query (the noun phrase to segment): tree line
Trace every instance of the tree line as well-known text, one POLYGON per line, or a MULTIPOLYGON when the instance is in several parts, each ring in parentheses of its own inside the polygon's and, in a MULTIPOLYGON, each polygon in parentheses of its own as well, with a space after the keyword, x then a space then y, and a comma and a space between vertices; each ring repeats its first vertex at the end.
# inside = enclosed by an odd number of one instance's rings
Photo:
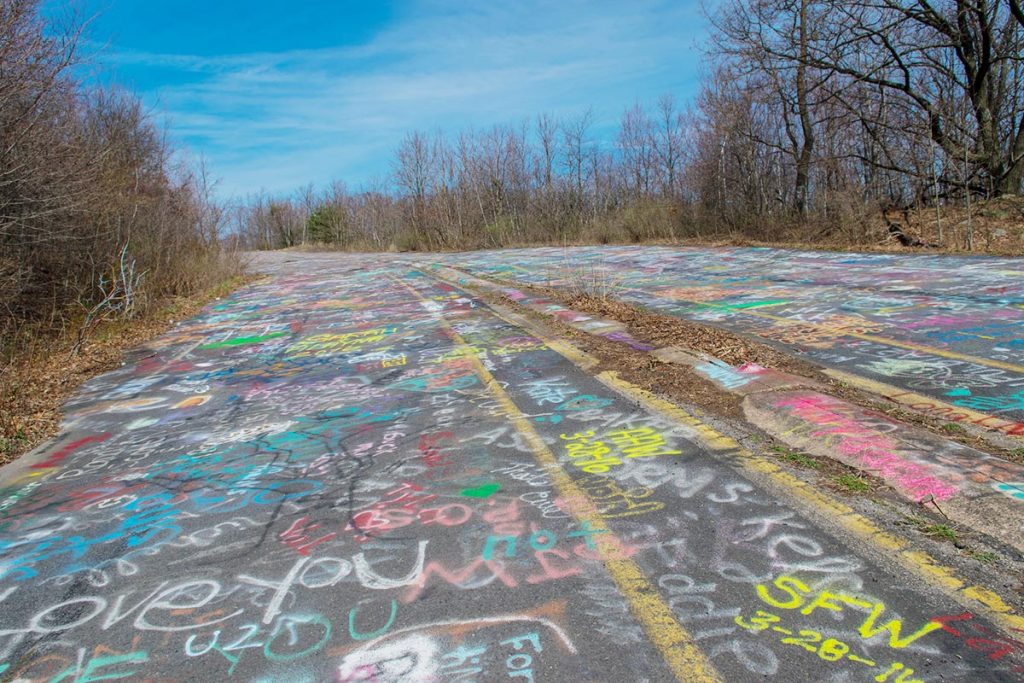
POLYGON ((86 23, 70 13, 51 19, 41 14, 41 0, 0 0, 0 337, 27 323, 65 327, 90 323, 107 316, 133 316, 169 295, 188 295, 217 281, 233 266, 223 258, 219 236, 224 211, 211 199, 210 183, 201 165, 183 163, 159 126, 151 120, 138 98, 127 91, 85 83, 74 74, 84 64, 79 48, 86 23))
POLYGON ((529 121, 454 134, 411 132, 397 145, 390 176, 355 192, 339 181, 323 191, 308 187, 288 197, 257 196, 235 214, 238 239, 251 248, 274 248, 321 242, 347 248, 443 249, 584 241, 631 241, 738 234, 769 241, 798 235, 819 241, 862 240, 878 228, 884 209, 957 205, 1020 192, 1024 170, 1024 13, 1016 0, 726 0, 710 18, 712 33, 706 48, 709 68, 696 100, 682 106, 669 94, 647 107, 637 104, 624 109, 614 140, 596 140, 592 111, 560 120, 544 114, 529 121))

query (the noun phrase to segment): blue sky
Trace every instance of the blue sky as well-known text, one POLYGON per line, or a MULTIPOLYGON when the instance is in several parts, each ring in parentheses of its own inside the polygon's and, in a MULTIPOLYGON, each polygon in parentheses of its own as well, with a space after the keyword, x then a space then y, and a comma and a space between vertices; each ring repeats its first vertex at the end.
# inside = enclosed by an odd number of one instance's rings
POLYGON ((596 137, 609 134, 624 108, 637 101, 652 104, 661 93, 672 92, 684 103, 695 93, 705 26, 697 0, 653 1, 454 2, 441 0, 390 2, 227 0, 77 0, 84 14, 95 16, 88 29, 89 51, 110 79, 134 89, 194 156, 202 155, 220 184, 218 194, 226 199, 258 192, 287 193, 309 182, 322 186, 337 178, 356 189, 389 172, 393 151, 407 130, 456 132, 469 127, 485 128, 498 123, 517 123, 543 112, 571 118, 593 105, 596 137))

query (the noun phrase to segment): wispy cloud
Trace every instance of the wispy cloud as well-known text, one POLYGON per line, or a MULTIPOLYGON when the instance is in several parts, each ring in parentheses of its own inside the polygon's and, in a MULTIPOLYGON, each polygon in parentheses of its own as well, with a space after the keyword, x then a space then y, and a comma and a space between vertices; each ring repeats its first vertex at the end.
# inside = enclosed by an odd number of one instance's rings
POLYGON ((407 7, 365 44, 278 52, 253 52, 210 57, 113 50, 107 58, 123 71, 142 69, 167 75, 163 85, 144 94, 151 103, 168 114, 172 134, 206 157, 215 175, 221 176, 223 196, 239 196, 263 189, 277 194, 309 182, 324 184, 337 177, 357 186, 386 171, 391 152, 405 133, 413 129, 453 131, 519 121, 545 111, 560 116, 575 115, 593 104, 599 123, 609 123, 636 99, 649 100, 669 90, 683 97, 691 95, 699 57, 695 44, 704 29, 696 3, 662 2, 561 2, 467 3, 436 0, 407 7))

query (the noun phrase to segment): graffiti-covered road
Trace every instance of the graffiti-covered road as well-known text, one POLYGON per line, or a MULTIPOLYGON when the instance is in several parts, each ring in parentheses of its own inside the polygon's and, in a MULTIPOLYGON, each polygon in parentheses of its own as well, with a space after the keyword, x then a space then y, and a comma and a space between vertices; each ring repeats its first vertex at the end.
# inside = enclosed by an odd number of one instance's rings
POLYGON ((757 248, 598 247, 565 249, 551 248, 449 255, 443 261, 472 273, 532 284, 596 289, 657 311, 750 334, 828 367, 903 390, 895 399, 956 422, 973 422, 1014 435, 1024 435, 1024 281, 1024 263, 1017 259, 932 255, 854 254, 792 251, 757 248))
POLYGON ((884 553, 853 542, 824 519, 741 474, 738 457, 712 448, 705 431, 652 412, 579 366, 570 348, 546 341, 468 295, 391 256, 271 254, 263 259, 270 278, 222 300, 132 356, 122 368, 89 381, 70 404, 59 438, 0 473, 0 679, 7 681, 671 681, 1020 681, 1024 652, 1004 629, 903 567, 891 547, 884 553))

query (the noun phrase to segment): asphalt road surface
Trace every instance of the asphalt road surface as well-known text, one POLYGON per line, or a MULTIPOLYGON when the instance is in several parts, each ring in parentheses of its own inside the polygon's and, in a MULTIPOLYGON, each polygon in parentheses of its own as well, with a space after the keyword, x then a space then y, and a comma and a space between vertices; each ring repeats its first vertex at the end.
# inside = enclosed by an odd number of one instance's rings
POLYGON ((207 681, 876 681, 881 682, 1022 680, 1021 645, 883 552, 852 541, 822 516, 794 510, 787 498, 743 474, 735 457, 711 448, 705 431, 655 413, 579 367, 572 353, 395 257, 273 254, 263 260, 272 278, 223 300, 136 353, 123 368, 91 380, 68 406, 67 422, 57 440, 0 473, 0 679, 62 682, 112 680, 207 681))
POLYGON ((931 255, 857 254, 748 248, 607 247, 479 252, 442 257, 445 262, 477 275, 503 278, 525 283, 597 290, 663 313, 711 324, 750 335, 823 365, 1012 422, 1024 422, 1024 263, 1019 259, 931 255))

